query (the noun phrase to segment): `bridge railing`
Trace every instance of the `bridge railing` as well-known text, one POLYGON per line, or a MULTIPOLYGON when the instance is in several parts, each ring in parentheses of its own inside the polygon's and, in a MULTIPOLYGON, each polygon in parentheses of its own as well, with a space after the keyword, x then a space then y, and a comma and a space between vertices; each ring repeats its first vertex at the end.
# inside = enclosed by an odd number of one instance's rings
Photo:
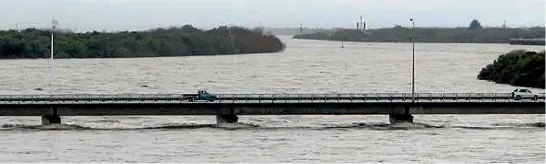
POLYGON ((79 101, 86 101, 109 100, 169 100, 180 99, 184 96, 180 94, 64 94, 62 95, 0 95, 0 101, 42 101, 49 100, 58 101, 62 100, 79 101))
MULTIPOLYGON (((279 98, 298 99, 305 98, 303 99, 312 98, 343 98, 341 99, 350 98, 390 98, 395 99, 408 98, 412 98, 412 93, 349 93, 347 94, 218 94, 218 98, 239 98, 244 99, 267 98, 279 98)), ((474 98, 511 98, 511 93, 416 93, 415 97, 419 99, 438 98, 465 98, 469 97, 474 98)))
MULTIPOLYGON (((353 101, 372 100, 389 100, 404 101, 412 99, 412 93, 338 93, 334 94, 324 93, 322 94, 217 94, 219 100, 312 100, 332 100, 345 101, 349 100, 353 101)), ((0 101, 132 101, 165 100, 169 101, 186 100, 188 99, 187 94, 63 94, 47 95, 43 94, 41 95, 0 95, 0 101)), ((489 100, 500 100, 513 99, 511 93, 415 93, 415 101, 440 100, 474 100, 478 99, 489 100)), ((539 99, 545 99, 544 94, 540 94, 539 99)))

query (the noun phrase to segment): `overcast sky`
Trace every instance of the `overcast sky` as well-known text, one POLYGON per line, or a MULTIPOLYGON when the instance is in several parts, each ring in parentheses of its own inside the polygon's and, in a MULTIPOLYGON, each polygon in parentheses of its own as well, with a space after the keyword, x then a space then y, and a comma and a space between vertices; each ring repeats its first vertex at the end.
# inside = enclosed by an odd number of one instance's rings
POLYGON ((339 27, 354 27, 361 14, 371 28, 386 27, 391 27, 397 24, 406 26, 411 23, 407 20, 412 16, 416 21, 416 26, 437 26, 444 27, 467 26, 473 18, 479 19, 484 26, 501 26, 506 19, 508 26, 533 26, 545 24, 545 0, 0 0, 0 12, 2 16, 0 22, 0 29, 15 28, 17 23, 19 28, 34 26, 42 27, 49 26, 52 16, 59 21, 59 26, 63 28, 75 29, 79 31, 96 30, 138 30, 175 25, 192 24, 197 27, 208 28, 222 24, 222 23, 247 26, 288 27, 299 27, 300 21, 306 27, 320 27, 324 28, 339 27))

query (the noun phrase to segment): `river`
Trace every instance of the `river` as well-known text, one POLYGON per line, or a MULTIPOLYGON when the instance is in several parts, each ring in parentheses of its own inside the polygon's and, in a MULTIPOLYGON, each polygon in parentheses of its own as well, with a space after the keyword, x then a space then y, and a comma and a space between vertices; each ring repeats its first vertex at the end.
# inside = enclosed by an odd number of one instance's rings
MULTIPOLYGON (((374 116, 241 116, 238 128, 216 126, 214 116, 156 117, 63 117, 63 125, 59 127, 41 126, 39 117, 0 117, 0 162, 314 162, 360 162, 465 163, 545 163, 544 115, 415 115, 415 122, 423 126, 393 127, 388 125, 388 116, 374 116)), ((343 49, 340 42, 303 40, 294 40, 289 37, 281 36, 288 48, 281 53, 218 56, 104 59, 60 59, 52 61, 44 59, 4 60, 0 66, 0 94, 94 93, 194 93, 198 89, 205 89, 217 93, 314 93, 339 92, 411 92, 411 43, 360 43, 346 42, 343 49)), ((452 44, 416 43, 415 92, 509 92, 518 87, 478 80, 476 76, 482 67, 494 61, 499 55, 514 49, 544 50, 543 46, 530 46, 499 44, 452 44)), ((530 89, 535 92, 544 92, 544 89, 530 89)))

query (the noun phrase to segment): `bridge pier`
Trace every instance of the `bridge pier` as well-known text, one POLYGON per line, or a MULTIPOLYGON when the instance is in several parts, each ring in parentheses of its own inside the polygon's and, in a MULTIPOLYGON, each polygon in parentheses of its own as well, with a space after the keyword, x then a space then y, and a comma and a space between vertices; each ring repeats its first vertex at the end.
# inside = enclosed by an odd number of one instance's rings
POLYGON ((49 115, 47 116, 41 116, 41 119, 42 125, 59 124, 61 123, 61 119, 60 116, 54 115, 49 115))
POLYGON ((391 109, 391 111, 389 115, 389 118, 390 124, 403 123, 413 123, 413 117, 410 111, 410 107, 408 106, 403 108, 397 108, 391 109))
POLYGON ((61 120, 60 116, 58 116, 57 108, 51 108, 53 114, 51 115, 49 115, 41 116, 41 119, 42 125, 59 124, 61 124, 61 120))
POLYGON ((220 110, 216 116, 217 125, 218 124, 233 123, 237 123, 238 121, 238 117, 234 108, 223 108, 225 109, 220 109, 220 110))
POLYGON ((217 124, 233 123, 237 123, 238 121, 238 116, 234 114, 218 114, 216 117, 217 124))

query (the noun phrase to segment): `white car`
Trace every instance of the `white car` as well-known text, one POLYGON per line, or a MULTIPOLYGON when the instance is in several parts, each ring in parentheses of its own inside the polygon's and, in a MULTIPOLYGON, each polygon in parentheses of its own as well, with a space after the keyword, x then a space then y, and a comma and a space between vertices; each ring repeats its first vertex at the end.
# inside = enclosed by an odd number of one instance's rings
POLYGON ((515 89, 512 93, 512 98, 516 99, 514 100, 519 100, 528 98, 530 99, 537 100, 538 98, 538 94, 534 93, 533 93, 528 89, 523 89, 519 88, 521 89, 515 89))

